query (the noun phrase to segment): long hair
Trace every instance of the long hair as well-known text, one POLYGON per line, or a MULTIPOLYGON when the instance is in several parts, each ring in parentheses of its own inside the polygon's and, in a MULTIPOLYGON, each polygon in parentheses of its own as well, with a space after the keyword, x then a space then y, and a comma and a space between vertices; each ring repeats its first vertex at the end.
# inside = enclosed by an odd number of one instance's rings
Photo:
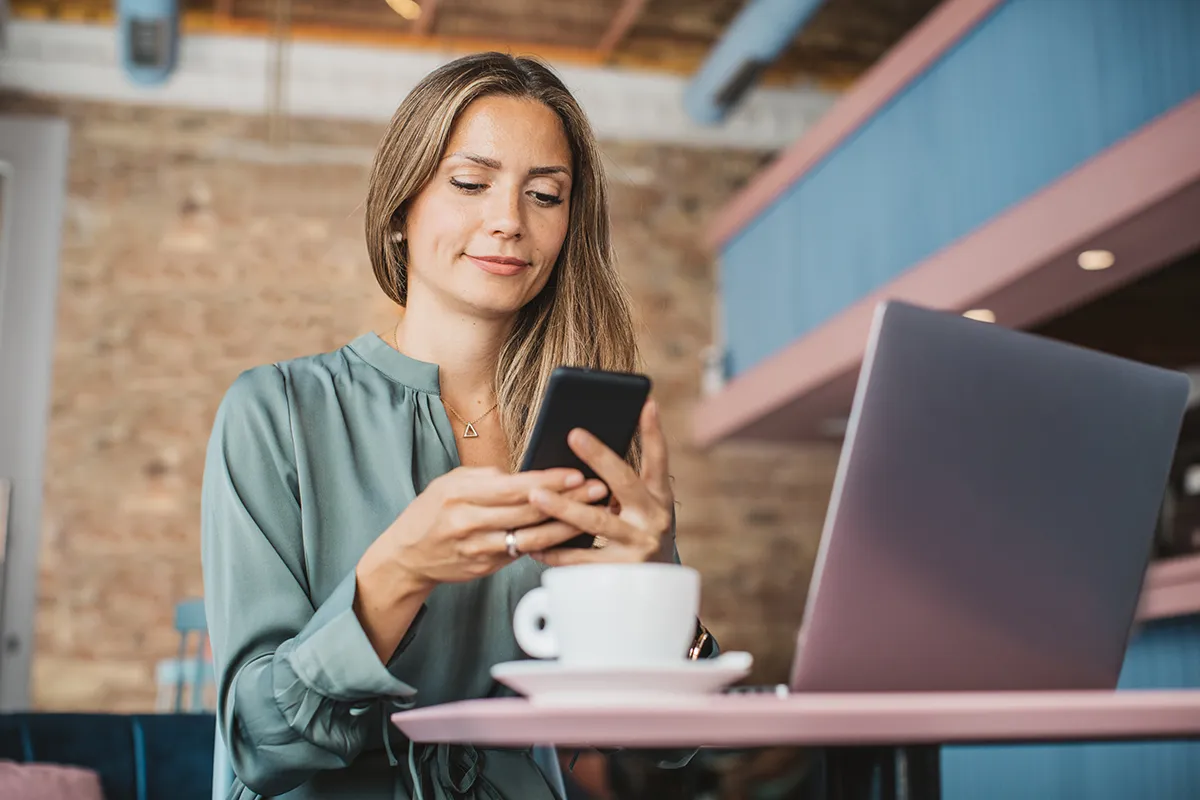
MULTIPOLYGON (((611 245, 607 185, 595 136, 584 112, 558 77, 544 63, 532 58, 490 52, 459 58, 429 73, 399 105, 380 144, 371 171, 365 214, 366 241, 375 276, 384 293, 402 307, 407 301, 406 245, 393 239, 393 232, 402 229, 408 203, 434 177, 457 118, 474 99, 497 95, 539 101, 556 113, 562 124, 573 158, 573 175, 567 235, 544 290, 519 311, 509 337, 500 349, 495 380, 498 409, 514 469, 527 446, 551 370, 560 365, 633 372, 640 367, 629 296, 618 274, 611 245)), ((640 442, 636 440, 627 458, 636 469, 640 464, 640 442)))

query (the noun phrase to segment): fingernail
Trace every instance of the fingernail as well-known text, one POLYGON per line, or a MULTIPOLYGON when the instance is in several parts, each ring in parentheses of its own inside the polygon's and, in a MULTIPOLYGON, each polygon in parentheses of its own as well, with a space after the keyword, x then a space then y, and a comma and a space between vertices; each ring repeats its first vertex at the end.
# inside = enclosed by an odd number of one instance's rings
POLYGON ((597 500, 603 498, 607 493, 607 489, 605 485, 601 484, 596 484, 588 487, 587 494, 588 498, 592 500, 597 500))
POLYGON ((531 503, 543 503, 548 500, 550 493, 544 489, 539 488, 531 491, 530 496, 531 503))
POLYGON ((570 443, 576 446, 587 446, 589 437, 587 432, 583 429, 577 428, 571 431, 569 437, 570 439, 570 443))
POLYGON ((564 480, 564 484, 566 488, 573 488, 582 485, 584 482, 584 476, 578 472, 573 472, 568 474, 564 480))

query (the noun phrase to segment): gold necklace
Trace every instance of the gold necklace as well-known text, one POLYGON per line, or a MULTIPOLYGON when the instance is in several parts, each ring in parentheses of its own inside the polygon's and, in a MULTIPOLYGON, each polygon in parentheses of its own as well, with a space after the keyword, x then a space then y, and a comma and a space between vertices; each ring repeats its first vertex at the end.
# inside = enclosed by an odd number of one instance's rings
POLYGON ((499 403, 496 403, 473 422, 469 422, 462 418, 443 398, 442 402, 451 413, 455 417, 466 426, 461 438, 477 438, 479 434, 477 432, 474 425, 479 422, 493 412, 497 407, 499 403))
MULTIPOLYGON (((473 421, 464 420, 443 397, 442 401, 448 411, 456 418, 466 426, 461 437, 465 439, 472 438, 478 438, 479 434, 474 426, 498 408, 498 402, 473 421)), ((399 352, 397 332, 398 325, 391 332, 393 346, 399 352)))

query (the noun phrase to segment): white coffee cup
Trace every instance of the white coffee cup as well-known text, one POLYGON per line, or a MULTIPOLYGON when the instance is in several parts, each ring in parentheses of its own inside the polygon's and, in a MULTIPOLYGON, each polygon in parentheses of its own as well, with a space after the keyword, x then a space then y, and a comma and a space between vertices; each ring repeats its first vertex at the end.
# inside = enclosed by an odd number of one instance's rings
POLYGON ((562 664, 593 667, 615 667, 651 665, 683 661, 694 636, 700 596, 700 574, 693 569, 678 565, 653 563, 647 564, 592 564, 553 568, 543 573, 542 585, 526 594, 515 608, 513 626, 518 645, 533 658, 558 658, 562 664))

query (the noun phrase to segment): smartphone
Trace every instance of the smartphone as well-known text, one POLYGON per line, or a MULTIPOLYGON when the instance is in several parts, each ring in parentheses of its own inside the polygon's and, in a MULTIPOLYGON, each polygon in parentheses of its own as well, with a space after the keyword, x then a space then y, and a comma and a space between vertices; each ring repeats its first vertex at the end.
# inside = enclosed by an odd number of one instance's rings
MULTIPOLYGON (((530 443, 521 463, 521 471, 539 470, 565 467, 579 469, 588 480, 599 477, 568 446, 567 435, 574 428, 586 429, 623 458, 627 455, 638 427, 641 411, 650 393, 651 381, 646 375, 571 367, 558 367, 551 374, 534 427, 530 443)), ((584 533, 563 543, 559 547, 591 548, 595 537, 584 533)))

